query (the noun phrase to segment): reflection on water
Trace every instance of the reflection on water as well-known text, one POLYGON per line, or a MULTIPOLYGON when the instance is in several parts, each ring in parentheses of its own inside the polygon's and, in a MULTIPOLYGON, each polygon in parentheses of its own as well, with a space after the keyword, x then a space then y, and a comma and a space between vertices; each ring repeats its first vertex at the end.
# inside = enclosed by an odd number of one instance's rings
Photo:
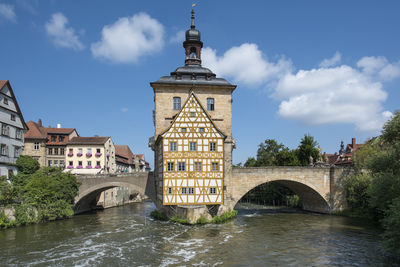
POLYGON ((64 266, 79 265, 102 266, 219 266, 288 266, 385 266, 394 264, 385 261, 380 249, 379 241, 379 233, 373 226, 346 218, 308 213, 278 213, 267 210, 241 210, 237 218, 225 224, 219 225, 188 226, 167 222, 153 221, 148 214, 155 208, 151 202, 144 202, 105 210, 101 212, 79 215, 72 219, 0 231, 0 253, 1 265, 36 266, 64 266))

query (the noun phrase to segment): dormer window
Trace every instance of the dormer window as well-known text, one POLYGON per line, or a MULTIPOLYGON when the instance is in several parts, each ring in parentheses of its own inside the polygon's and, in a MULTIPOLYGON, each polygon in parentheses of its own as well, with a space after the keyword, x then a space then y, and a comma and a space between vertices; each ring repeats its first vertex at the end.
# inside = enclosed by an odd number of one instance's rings
POLYGON ((3 103, 6 105, 8 105, 8 100, 5 96, 3 99, 3 103))
POLYGON ((181 98, 179 97, 174 97, 173 100, 173 109, 176 110, 180 110, 181 108, 181 98))
POLYGON ((215 109, 215 105, 214 98, 207 98, 207 110, 212 111, 216 110, 215 109))

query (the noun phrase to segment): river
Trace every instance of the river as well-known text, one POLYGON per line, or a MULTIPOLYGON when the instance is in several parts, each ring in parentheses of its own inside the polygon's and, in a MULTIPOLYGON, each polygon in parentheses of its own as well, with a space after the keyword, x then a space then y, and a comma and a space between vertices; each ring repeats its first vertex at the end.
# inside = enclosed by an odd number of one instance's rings
POLYGON ((151 202, 143 202, 76 216, 71 219, 21 227, 0 231, 0 266, 7 266, 394 266, 383 255, 380 246, 379 230, 361 221, 347 218, 302 212, 290 213, 274 212, 270 210, 240 210, 238 217, 227 223, 219 225, 203 225, 189 226, 168 222, 155 221, 148 216, 155 207, 151 202))

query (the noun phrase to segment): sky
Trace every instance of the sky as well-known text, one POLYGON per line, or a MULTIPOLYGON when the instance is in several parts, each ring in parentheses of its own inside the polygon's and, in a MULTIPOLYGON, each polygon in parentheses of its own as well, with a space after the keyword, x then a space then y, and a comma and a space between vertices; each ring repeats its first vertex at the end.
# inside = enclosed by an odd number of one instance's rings
MULTIPOLYGON (((232 132, 237 144, 233 154, 233 163, 245 162, 248 157, 256 155, 257 146, 266 139, 274 139, 292 149, 296 148, 304 134, 313 135, 325 153, 338 152, 341 140, 346 144, 355 136, 358 144, 380 134, 383 125, 399 107, 400 101, 400 15, 400 1, 222 1, 195 1, 196 28, 200 30, 203 43, 202 64, 237 86, 233 94, 232 117, 232 132)), ((184 51, 182 45, 185 31, 190 27, 191 1, 117 1, 95 0, 78 1, 36 0, 0 0, 0 59, 0 79, 10 81, 26 121, 42 119, 44 126, 75 127, 81 136, 111 136, 115 144, 128 144, 134 153, 143 154, 153 167, 153 153, 148 146, 148 138, 155 133, 152 120, 153 92, 150 83, 184 65, 184 51)))

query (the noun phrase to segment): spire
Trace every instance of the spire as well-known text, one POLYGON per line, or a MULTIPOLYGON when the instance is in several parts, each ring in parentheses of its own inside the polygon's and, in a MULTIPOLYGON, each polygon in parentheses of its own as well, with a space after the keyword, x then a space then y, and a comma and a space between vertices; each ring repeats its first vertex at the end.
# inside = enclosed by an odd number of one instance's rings
POLYGON ((183 45, 185 49, 185 65, 201 65, 201 49, 203 45, 201 41, 200 31, 195 28, 195 18, 194 14, 195 14, 193 7, 196 5, 192 3, 191 18, 191 25, 189 30, 187 30, 185 35, 186 37, 184 42, 183 45))
POLYGON ((194 13, 195 15, 194 9, 192 9, 191 14, 191 29, 195 29, 195 23, 194 22, 195 18, 194 13))

